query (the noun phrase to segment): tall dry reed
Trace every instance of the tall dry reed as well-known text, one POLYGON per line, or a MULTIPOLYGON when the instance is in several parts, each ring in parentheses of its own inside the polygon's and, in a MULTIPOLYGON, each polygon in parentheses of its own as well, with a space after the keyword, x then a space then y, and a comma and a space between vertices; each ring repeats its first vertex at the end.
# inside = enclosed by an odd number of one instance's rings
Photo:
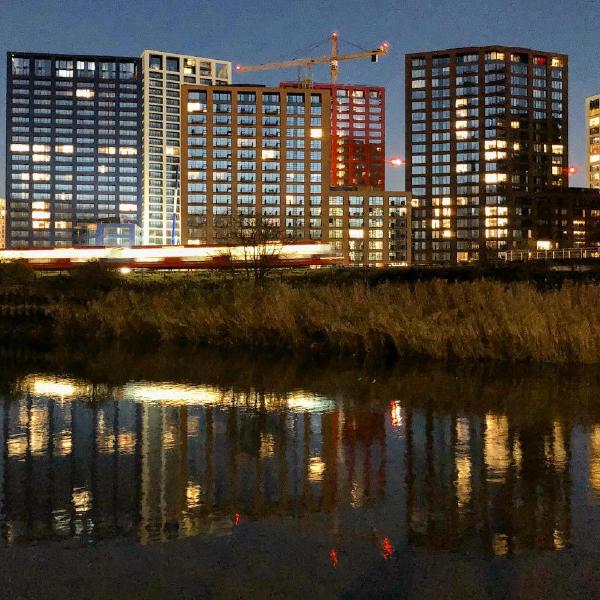
POLYGON ((337 352, 379 355, 420 355, 439 358, 484 359, 600 363, 600 286, 567 284, 558 290, 542 291, 527 283, 506 284, 488 281, 461 283, 434 281, 415 285, 390 283, 372 287, 362 284, 346 286, 323 285, 319 286, 272 283, 261 288, 250 285, 222 286, 211 289, 185 286, 147 291, 117 288, 81 306, 64 300, 53 307, 57 336, 135 340, 148 338, 167 342, 180 341, 201 344, 297 349, 315 348, 337 352))

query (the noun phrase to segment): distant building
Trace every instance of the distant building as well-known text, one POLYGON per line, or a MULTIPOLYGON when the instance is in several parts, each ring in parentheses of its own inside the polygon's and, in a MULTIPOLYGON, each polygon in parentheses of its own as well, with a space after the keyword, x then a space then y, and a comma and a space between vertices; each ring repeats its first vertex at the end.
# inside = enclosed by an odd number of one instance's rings
POLYGON ((144 50, 141 59, 144 77, 143 102, 143 214, 144 244, 168 244, 179 243, 181 238, 179 216, 180 207, 175 192, 178 185, 180 160, 179 156, 180 138, 180 89, 183 84, 214 85, 231 83, 231 62, 151 50, 144 50), (175 235, 173 235, 173 214, 176 215, 175 235))
POLYGON ((519 211, 521 215, 519 222, 521 228, 523 241, 521 248, 543 249, 584 248, 593 248, 600 247, 600 190, 584 188, 568 188, 559 190, 549 190, 518 198, 519 211))
POLYGON ((597 95, 586 98, 586 171, 587 187, 600 189, 600 95, 597 95))
POLYGON ((461 48, 409 54, 405 61, 407 188, 413 194, 413 257, 416 264, 472 262, 495 257, 498 252, 522 245, 521 230, 514 221, 518 215, 515 197, 522 192, 533 194, 548 188, 562 188, 568 186, 568 60, 567 55, 503 46, 461 48))
POLYGON ((0 248, 5 248, 6 224, 6 202, 5 198, 0 198, 0 248))
POLYGON ((260 220, 279 230, 284 239, 323 240, 327 215, 323 208, 327 200, 330 153, 330 92, 326 89, 271 88, 252 86, 221 86, 207 87, 186 85, 182 89, 182 195, 182 241, 189 244, 219 243, 227 240, 231 232, 231 224, 238 220, 260 220))
MULTIPOLYGON (((329 89, 331 96, 331 129, 332 133, 331 158, 331 183, 335 186, 369 187, 378 190, 385 190, 385 88, 372 86, 327 84, 318 83, 311 86, 316 89, 329 89)), ((298 83, 281 83, 281 87, 297 87, 303 85, 298 83)))
POLYGON ((350 189, 332 188, 329 194, 327 203, 328 227, 325 232, 326 238, 332 248, 342 254, 344 266, 405 266, 411 263, 411 217, 410 194, 406 192, 372 191, 361 189, 350 189))
POLYGON ((76 233, 75 245, 92 246, 127 247, 142 245, 143 236, 141 227, 133 223, 125 223, 105 221, 103 222, 92 223, 79 227, 76 233))
POLYGON ((7 100, 6 117, 7 149, 6 172, 7 202, 7 247, 27 246, 40 247, 73 245, 79 227, 110 218, 125 223, 138 223, 141 216, 141 193, 139 175, 141 171, 142 112, 141 107, 142 78, 140 58, 131 57, 80 55, 65 55, 9 52, 7 56, 7 100))

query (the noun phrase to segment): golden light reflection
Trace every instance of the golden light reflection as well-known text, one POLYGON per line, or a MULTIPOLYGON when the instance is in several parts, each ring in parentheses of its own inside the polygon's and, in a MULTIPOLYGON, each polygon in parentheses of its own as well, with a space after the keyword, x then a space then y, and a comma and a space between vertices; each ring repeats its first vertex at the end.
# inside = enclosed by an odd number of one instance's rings
POLYGON ((31 452, 34 454, 41 453, 46 449, 48 441, 48 416, 47 411, 38 407, 34 407, 31 409, 30 436, 30 442, 31 452))
POLYGON ((196 508, 200 505, 201 501, 202 488, 201 488, 200 484, 190 481, 186 488, 186 504, 188 509, 196 508))
POLYGON ((60 456, 62 457, 67 456, 71 453, 72 449, 72 438, 70 430, 64 430, 54 437, 54 452, 56 456, 60 456))
POLYGON ((261 433, 260 438, 260 448, 259 453, 261 458, 269 458, 274 456, 275 448, 275 440, 274 436, 270 433, 261 433))
POLYGON ((554 547, 556 550, 565 548, 567 544, 565 538, 565 533, 559 530, 555 529, 553 533, 553 537, 554 547))
POLYGON ((589 435, 589 486, 596 494, 600 495, 600 425, 595 425, 591 427, 589 435))
POLYGON ((553 424, 552 449, 552 462, 554 467, 557 472, 563 472, 567 467, 567 454, 563 430, 561 425, 557 420, 553 424))
POLYGON ((403 418, 401 406, 399 401, 392 401, 390 404, 390 411, 391 417, 392 427, 396 428, 400 428, 403 423, 403 418))
POLYGON ((508 553, 508 536, 505 534, 500 534, 496 533, 498 534, 494 534, 492 543, 493 551, 496 556, 506 556, 508 553))
POLYGON ((80 513, 87 512, 92 509, 92 495, 90 491, 85 488, 78 488, 73 490, 72 495, 72 504, 74 509, 76 513, 80 513))
POLYGON ((12 437, 7 441, 8 453, 8 457, 18 460, 24 460, 27 450, 27 440, 25 434, 22 434, 12 437))
POLYGON ((506 416, 496 415, 490 413, 485 416, 485 421, 486 427, 485 431, 484 454, 485 461, 488 471, 487 477, 489 482, 503 482, 504 480, 506 471, 510 463, 510 458, 508 446, 508 420, 506 416))
POLYGON ((314 482, 318 482, 323 480, 323 476, 325 469, 325 464, 322 459, 318 456, 314 456, 309 459, 308 477, 309 481, 314 482))
POLYGON ((472 486, 471 480, 472 470, 469 443, 470 439, 469 424, 467 419, 457 419, 456 426, 456 454, 455 458, 456 478, 456 493, 457 503, 459 507, 463 507, 469 503, 471 498, 472 486))

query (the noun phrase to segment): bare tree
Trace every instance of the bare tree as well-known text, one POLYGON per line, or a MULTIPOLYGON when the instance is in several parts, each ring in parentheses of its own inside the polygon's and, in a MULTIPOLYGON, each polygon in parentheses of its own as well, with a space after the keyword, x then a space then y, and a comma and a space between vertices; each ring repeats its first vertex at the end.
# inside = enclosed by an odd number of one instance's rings
POLYGON ((225 241, 227 247, 222 254, 229 258, 233 273, 239 268, 244 272, 248 280, 252 279, 257 283, 262 284, 270 272, 277 267, 282 254, 282 243, 283 233, 279 223, 261 216, 257 217, 232 216, 221 220, 218 226, 220 233, 219 237, 225 241))

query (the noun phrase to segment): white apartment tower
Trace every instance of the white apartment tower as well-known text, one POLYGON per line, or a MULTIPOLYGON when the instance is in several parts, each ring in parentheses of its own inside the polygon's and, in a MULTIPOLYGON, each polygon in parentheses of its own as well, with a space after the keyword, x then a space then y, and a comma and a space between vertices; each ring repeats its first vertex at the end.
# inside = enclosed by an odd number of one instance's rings
POLYGON ((142 213, 143 243, 154 245, 172 244, 180 242, 179 197, 178 187, 180 159, 179 155, 180 139, 180 88, 182 84, 217 85, 231 84, 231 62, 151 50, 146 50, 142 53, 143 85, 143 162, 142 213))

